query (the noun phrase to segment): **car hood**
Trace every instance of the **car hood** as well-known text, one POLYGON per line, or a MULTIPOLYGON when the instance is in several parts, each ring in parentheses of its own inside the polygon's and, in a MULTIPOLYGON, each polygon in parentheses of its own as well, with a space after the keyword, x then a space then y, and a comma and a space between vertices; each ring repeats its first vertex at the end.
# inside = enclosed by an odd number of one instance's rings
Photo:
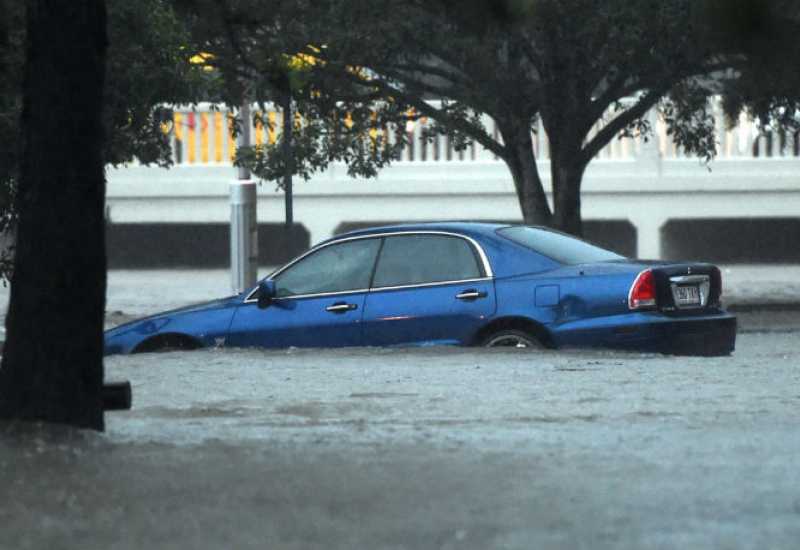
POLYGON ((201 311, 206 311, 223 308, 239 302, 242 295, 233 295, 227 297, 188 305, 155 314, 127 322, 105 331, 106 336, 125 332, 133 328, 142 323, 155 321, 166 318, 189 313, 193 313, 201 311))

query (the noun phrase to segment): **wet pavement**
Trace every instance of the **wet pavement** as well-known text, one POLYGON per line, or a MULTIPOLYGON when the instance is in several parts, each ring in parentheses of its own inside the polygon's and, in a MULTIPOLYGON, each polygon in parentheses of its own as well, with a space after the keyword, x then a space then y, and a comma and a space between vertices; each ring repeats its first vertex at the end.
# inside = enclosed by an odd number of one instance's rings
MULTIPOLYGON (((721 358, 685 358, 600 351, 527 352, 453 348, 314 350, 210 350, 107 358, 107 380, 131 380, 135 400, 131 412, 107 413, 107 432, 99 434, 48 427, 0 426, 0 549, 76 548, 481 549, 797 548, 800 543, 800 446, 800 356, 798 316, 786 294, 798 267, 779 272, 754 269, 727 274, 726 298, 742 304, 772 304, 745 312, 749 324, 739 336, 734 356, 721 358), (766 282, 780 284, 782 291, 753 293, 766 282)), ((108 310, 132 317, 227 292, 225 272, 157 276, 159 292, 142 285, 142 272, 111 272, 108 310)))

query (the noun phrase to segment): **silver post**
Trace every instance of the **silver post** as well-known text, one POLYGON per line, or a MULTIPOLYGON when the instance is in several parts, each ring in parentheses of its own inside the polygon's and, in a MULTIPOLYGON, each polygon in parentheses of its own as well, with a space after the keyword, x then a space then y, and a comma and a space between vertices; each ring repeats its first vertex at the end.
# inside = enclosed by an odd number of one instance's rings
POLYGON ((231 183, 230 188, 231 220, 230 242, 231 254, 231 280, 233 292, 237 294, 253 287, 256 283, 258 256, 256 210, 256 183, 251 180, 239 180, 231 183))
POLYGON ((282 96, 283 124, 283 152, 285 159, 286 166, 283 178, 285 198, 285 227, 284 231, 285 243, 285 253, 287 262, 291 257, 293 252, 293 199, 292 178, 294 167, 294 153, 292 148, 293 132, 293 120, 291 98, 291 94, 287 93, 282 96))
MULTIPOLYGON (((245 99, 242 104, 241 109, 241 121, 242 123, 241 130, 238 136, 237 143, 237 147, 249 147, 251 144, 251 128, 252 118, 250 104, 248 99, 245 99)), ((238 169, 238 180, 249 180, 251 176, 250 172, 246 166, 240 166, 238 169)))
MULTIPOLYGON (((251 178, 250 171, 245 167, 238 167, 238 180, 231 183, 230 190, 231 219, 230 226, 231 276, 232 289, 237 294, 253 287, 257 279, 258 253, 257 230, 257 203, 256 184, 251 178)), ((250 145, 250 130, 251 118, 249 101, 244 99, 241 111, 242 128, 238 140, 238 147, 246 147, 250 145)))

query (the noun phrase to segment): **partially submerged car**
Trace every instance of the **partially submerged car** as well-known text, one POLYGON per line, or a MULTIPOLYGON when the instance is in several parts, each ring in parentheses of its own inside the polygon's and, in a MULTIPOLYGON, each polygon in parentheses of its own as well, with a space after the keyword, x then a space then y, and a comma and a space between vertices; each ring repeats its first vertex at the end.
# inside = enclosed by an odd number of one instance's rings
POLYGON ((321 243, 279 269, 242 294, 160 314, 112 328, 105 335, 105 354, 130 353, 209 347, 262 347, 267 348, 419 345, 453 345, 530 348, 601 347, 679 354, 729 355, 735 348, 736 318, 721 308, 721 276, 718 267, 703 263, 673 263, 629 259, 557 231, 541 227, 456 222, 389 226, 347 233, 321 243))

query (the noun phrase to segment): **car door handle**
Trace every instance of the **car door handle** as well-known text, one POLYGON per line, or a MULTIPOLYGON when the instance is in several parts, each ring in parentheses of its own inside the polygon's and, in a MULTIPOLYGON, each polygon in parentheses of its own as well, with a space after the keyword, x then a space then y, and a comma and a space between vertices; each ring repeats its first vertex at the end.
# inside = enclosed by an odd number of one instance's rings
POLYGON ((334 313, 342 313, 353 310, 357 309, 357 304, 351 304, 340 302, 326 307, 326 311, 334 313))
POLYGON ((469 289, 462 292, 456 295, 456 298, 460 300, 472 300, 486 297, 487 293, 484 291, 478 291, 474 289, 469 289))

